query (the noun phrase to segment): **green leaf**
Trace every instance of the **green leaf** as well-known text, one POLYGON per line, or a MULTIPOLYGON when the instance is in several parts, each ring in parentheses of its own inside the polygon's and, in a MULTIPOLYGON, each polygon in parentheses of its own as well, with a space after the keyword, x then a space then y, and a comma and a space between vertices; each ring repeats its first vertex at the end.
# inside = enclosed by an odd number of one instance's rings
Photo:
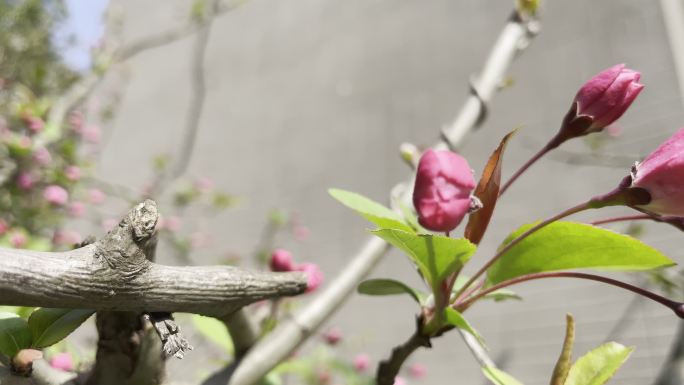
POLYGON ((608 342, 591 351, 577 360, 570 370, 566 381, 564 385, 601 385, 606 383, 614 374, 617 370, 628 358, 634 349, 634 347, 627 347, 615 342, 608 342))
POLYGON ((475 336, 482 346, 486 349, 486 346, 482 337, 468 322, 462 315, 462 314, 452 308, 448 307, 445 310, 445 318, 448 324, 464 330, 475 336))
POLYGON ((500 370, 495 367, 483 367, 482 369, 484 374, 493 384, 498 385, 524 385, 516 379, 510 375, 500 370))
POLYGON ((563 345, 558 359, 555 365, 550 385, 564 385, 568 376, 571 364, 575 332, 573 315, 567 314, 566 317, 566 333, 563 345))
POLYGON ((488 294, 483 297, 483 299, 490 299, 496 302, 500 302, 508 300, 520 300, 523 298, 513 291, 508 289, 500 289, 488 294))
POLYGON ((408 294, 420 304, 425 300, 426 296, 425 294, 408 286, 402 282, 390 279, 370 279, 360 283, 357 289, 360 294, 373 295, 378 296, 387 295, 408 294))
POLYGON ((215 318, 197 315, 192 315, 192 320, 195 327, 204 337, 226 351, 230 355, 234 355, 234 347, 233 342, 224 323, 215 318))
POLYGON ((402 230, 408 232, 414 232, 412 228, 404 223, 400 215, 386 207, 359 194, 353 192, 337 189, 329 189, 329 194, 335 199, 358 213, 366 219, 381 228, 402 230))
MULTIPOLYGON (((487 275, 489 284, 494 284, 523 275, 540 272, 587 268, 602 270, 629 271, 654 269, 674 265, 671 260, 657 250, 636 239, 604 229, 590 225, 572 222, 554 222, 537 231, 514 246, 489 268, 487 275)), ((529 224, 523 226, 508 236, 502 247, 535 225, 529 224)))
POLYGON ((15 356, 20 350, 30 347, 32 337, 26 320, 13 313, 5 312, 0 312, 0 352, 10 358, 15 356))
POLYGON ((416 234, 394 229, 377 229, 373 233, 406 253, 418 267, 430 286, 434 291, 438 284, 452 273, 458 271, 468 260, 476 250, 476 246, 465 239, 454 239, 439 235, 423 234, 416 234))
POLYGON ((35 348, 44 348, 54 344, 64 339, 76 329, 94 313, 94 310, 74 309, 38 308, 31 313, 28 319, 28 326, 32 335, 32 342, 31 346, 35 348))

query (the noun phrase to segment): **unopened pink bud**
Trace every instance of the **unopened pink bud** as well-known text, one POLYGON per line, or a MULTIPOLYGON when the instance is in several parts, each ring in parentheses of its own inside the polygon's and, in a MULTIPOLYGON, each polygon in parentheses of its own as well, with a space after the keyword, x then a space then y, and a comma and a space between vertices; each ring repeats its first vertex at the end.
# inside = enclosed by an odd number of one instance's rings
POLYGON ((342 333, 340 329, 338 328, 332 328, 328 330, 323 334, 324 341, 325 340, 329 345, 333 345, 333 346, 337 344, 341 341, 342 337, 342 333))
POLYGON ((33 116, 29 116, 25 118, 25 121, 28 127, 33 133, 37 133, 43 130, 44 126, 44 123, 42 119, 38 117, 33 116))
POLYGON ((77 181, 80 179, 81 175, 81 171, 79 167, 75 166, 67 166, 65 169, 65 175, 69 180, 73 181, 77 181))
POLYGON ((69 214, 71 217, 78 218, 82 217, 85 213, 85 205, 83 202, 77 201, 73 201, 75 202, 70 203, 68 209, 69 214))
POLYGON ((90 203, 95 204, 102 204, 104 201, 106 197, 104 193, 100 190, 93 188, 88 191, 88 198, 90 203))
POLYGON ((417 379, 421 379, 425 377, 427 370, 425 366, 419 363, 415 363, 409 367, 409 375, 413 378, 417 379))
POLYGON ((52 162, 52 158, 49 151, 44 147, 39 147, 41 148, 36 149, 33 154, 33 158, 38 164, 42 166, 46 166, 50 164, 52 162))
POLYGON ((642 188, 650 194, 650 203, 639 207, 654 213, 671 216, 684 216, 684 127, 678 130, 675 134, 644 159, 644 161, 634 166, 632 172, 632 187, 642 188))
POLYGON ((602 71, 584 84, 577 93, 570 109, 563 121, 560 131, 552 142, 552 147, 556 147, 566 140, 602 130, 620 118, 633 102, 645 85, 639 83, 640 77, 639 72, 626 68, 624 64, 619 64, 602 71))
POLYGON ((413 202, 418 214, 420 224, 428 230, 439 232, 448 232, 457 227, 465 216, 473 209, 471 195, 475 185, 475 181, 472 170, 465 159, 450 151, 434 151, 429 149, 422 156, 418 164, 413 197, 413 202))
POLYGON ((307 274, 307 287, 306 291, 311 292, 317 289, 322 283, 324 278, 323 274, 317 265, 312 263, 303 263, 296 267, 295 270, 303 272, 307 274))
POLYGON ((51 185, 46 187, 43 193, 43 196, 46 201, 54 205, 63 205, 67 203, 68 199, 68 193, 63 187, 56 185, 51 185))
POLYGON ((53 368, 65 371, 72 371, 74 368, 73 360, 70 354, 65 352, 55 354, 50 360, 49 363, 53 368))
POLYGON ((361 353, 355 357, 353 361, 353 365, 356 371, 360 373, 367 371, 370 366, 370 357, 367 355, 369 354, 361 353))
POLYGON ((28 190, 32 188, 35 182, 34 177, 28 172, 21 172, 17 177, 17 185, 20 189, 24 190, 28 190))
POLYGON ((10 235, 9 239, 10 245, 15 248, 21 248, 25 247, 28 240, 26 236, 23 232, 19 231, 15 231, 10 235))
POLYGON ((286 272, 295 270, 295 266, 294 261, 292 255, 289 251, 282 249, 277 249, 272 252, 270 259, 270 269, 275 272, 286 272))

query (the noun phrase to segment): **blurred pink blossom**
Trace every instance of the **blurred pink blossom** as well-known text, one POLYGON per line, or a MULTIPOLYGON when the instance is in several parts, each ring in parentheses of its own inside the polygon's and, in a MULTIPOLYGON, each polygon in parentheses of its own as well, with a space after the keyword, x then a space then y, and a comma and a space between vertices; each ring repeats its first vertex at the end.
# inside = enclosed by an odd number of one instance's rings
POLYGON ((307 227, 303 225, 296 225, 293 229, 294 236, 296 240, 300 241, 304 241, 309 238, 310 233, 310 229, 307 227))
POLYGON ((28 190, 32 188, 35 182, 34 178, 31 173, 27 172, 21 172, 17 177, 17 184, 20 189, 24 190, 28 190))
POLYGON ((42 119, 38 117, 34 116, 28 116, 24 119, 28 127, 33 133, 37 133, 42 131, 44 127, 44 123, 42 119))
POLYGON ((98 144, 101 139, 101 131, 99 127, 94 125, 89 125, 82 128, 81 133, 82 138, 86 141, 92 144, 98 144))
POLYGON ((303 272, 307 274, 307 287, 306 291, 311 292, 317 289, 323 282, 324 277, 321 271, 317 265, 313 263, 303 263, 296 267, 295 270, 303 272))
POLYGON ((24 149, 28 149, 31 147, 32 143, 32 139, 26 136, 22 136, 18 138, 17 143, 18 146, 24 149))
POLYGON ((51 185, 46 187, 43 193, 44 199, 49 203, 56 205, 63 205, 67 203, 69 197, 67 191, 63 187, 56 185, 51 185))
POLYGON ((397 376, 396 378, 395 376, 395 380, 393 385, 407 385, 406 379, 405 381, 402 377, 397 376))
POLYGON ((69 204, 68 211, 70 216, 75 218, 79 218, 82 217, 85 213, 85 204, 79 201, 75 201, 69 204))
POLYGON ((14 231, 9 237, 9 241, 11 246, 17 248, 22 248, 26 245, 27 241, 27 237, 26 236, 23 232, 19 231, 14 231))
POLYGON ((88 198, 90 203, 95 204, 102 204, 104 201, 106 197, 104 193, 100 190, 95 188, 93 188, 88 191, 88 198))
POLYGON ((341 341, 342 337, 342 333, 340 329, 338 328, 333 327, 333 328, 328 329, 323 335, 324 340, 330 345, 334 346, 335 345, 341 341))
POLYGON ((161 217, 158 223, 158 228, 161 229, 166 229, 172 232, 177 232, 180 228, 182 223, 181 222, 180 218, 176 216, 169 216, 167 217, 161 217))
POLYGON ((284 272, 293 271, 295 268, 295 266, 292 254, 288 251, 283 249, 275 249, 272 253, 270 259, 270 269, 275 272, 284 272))
POLYGON ((73 181, 77 181, 80 179, 81 175, 81 171, 79 167, 71 165, 72 166, 67 166, 65 169, 65 175, 69 180, 73 181))
POLYGON ((613 123, 605 128, 605 132, 612 138, 616 138, 621 136, 623 132, 622 126, 619 125, 615 123, 613 123))
POLYGON ((0 235, 2 235, 6 233, 9 228, 9 226, 5 220, 0 218, 0 235))
POLYGON ((53 243, 57 245, 73 245, 78 244, 82 242, 82 236, 78 232, 70 230, 57 230, 53 236, 53 243))
POLYGON ((42 166, 46 166, 50 164, 52 162, 52 158, 50 153, 45 147, 41 147, 37 149, 36 149, 33 154, 33 158, 38 164, 42 166))
POLYGON ((211 238, 208 234, 198 231, 190 235, 190 242, 192 247, 195 248, 200 248, 207 247, 211 242, 211 238))
POLYGON ((209 178, 205 177, 200 177, 195 180, 195 181, 194 185, 196 189, 202 193, 206 193, 212 190, 214 186, 214 185, 213 181, 209 178))
POLYGON ((424 378, 427 372, 427 369, 423 364, 417 363, 410 365, 409 369, 409 375, 414 378, 416 379, 420 379, 424 378))
POLYGON ((71 126, 73 131, 80 134, 83 127, 84 119, 83 113, 79 110, 76 110, 71 112, 69 116, 69 123, 71 126))
POLYGON ((65 352, 55 354, 50 360, 49 363, 53 368, 68 372, 73 370, 74 366, 72 358, 70 354, 65 352))
POLYGON ((102 222, 102 226, 104 230, 108 232, 112 230, 118 223, 118 222, 116 219, 112 218, 107 218, 109 219, 104 219, 102 222))
POLYGON ((357 355, 356 355, 353 361, 353 364, 356 371, 360 373, 367 371, 370 366, 370 357, 365 353, 361 353, 357 355))

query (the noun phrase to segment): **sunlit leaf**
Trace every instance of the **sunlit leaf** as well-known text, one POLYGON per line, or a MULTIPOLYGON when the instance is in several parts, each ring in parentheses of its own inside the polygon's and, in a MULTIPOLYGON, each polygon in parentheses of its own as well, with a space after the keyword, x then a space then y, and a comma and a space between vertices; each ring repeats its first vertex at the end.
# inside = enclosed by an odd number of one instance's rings
POLYGON ((367 220, 375 224, 380 228, 389 229, 397 229, 409 232, 414 232, 412 228, 404 223, 400 215, 386 207, 363 196, 353 192, 337 189, 329 189, 329 194, 334 198, 346 206, 357 212, 367 220))
POLYGON ((627 347, 615 342, 608 342, 591 351, 577 360, 570 370, 566 381, 563 385, 600 385, 605 384, 628 358, 634 349, 633 347, 627 347))
POLYGON ((483 367, 482 369, 484 374, 493 384, 498 385, 524 385, 516 379, 510 375, 502 371, 495 367, 483 367))
MULTIPOLYGON (((532 273, 573 269, 590 269, 620 271, 635 271, 652 269, 674 265, 672 261, 656 249, 636 239, 604 229, 586 224, 571 222, 555 222, 544 227, 515 245, 490 267, 487 274, 489 284, 495 284, 519 276, 532 273)), ((534 223, 523 226, 508 236, 502 247, 532 227, 534 223)))
POLYGON ((234 355, 234 346, 231 338, 224 323, 215 318, 198 315, 192 315, 192 320, 195 327, 205 338, 221 348, 230 355, 234 355))
POLYGON ((462 315, 462 314, 452 308, 448 307, 445 310, 445 318, 448 324, 464 330, 473 335, 479 341, 482 346, 486 348, 486 346, 482 337, 469 323, 462 315))

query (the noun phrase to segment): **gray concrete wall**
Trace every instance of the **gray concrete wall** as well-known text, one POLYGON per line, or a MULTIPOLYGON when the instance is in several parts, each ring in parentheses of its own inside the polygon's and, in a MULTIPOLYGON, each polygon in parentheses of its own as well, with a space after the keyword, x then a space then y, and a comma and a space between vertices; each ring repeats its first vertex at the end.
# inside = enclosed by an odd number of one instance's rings
MULTIPOLYGON (((307 243, 284 242, 300 258, 319 262, 328 278, 334 277, 367 237, 365 223, 326 195, 326 188, 337 185, 383 201, 390 187, 404 178, 408 170, 398 159, 397 148, 404 140, 426 145, 435 141, 440 127, 451 121, 466 95, 468 78, 481 64, 509 12, 513 1, 393 0, 252 0, 215 22, 207 54, 208 95, 189 175, 214 177, 218 186, 243 198, 241 206, 209 221, 216 244, 198 256, 199 263, 216 262, 226 251, 248 254, 255 246, 267 213, 273 207, 296 209, 313 233, 307 243)), ((508 149, 505 171, 507 176, 528 157, 556 130, 578 86, 596 72, 620 61, 640 70, 647 87, 631 110, 619 121, 625 135, 607 145, 606 152, 638 159, 684 123, 684 113, 658 3, 638 0, 545 1, 543 32, 510 71, 516 85, 503 91, 493 103, 488 122, 470 138, 464 152, 478 175, 493 148, 507 131, 521 124, 524 128, 508 149)), ((564 314, 571 311, 577 319, 577 352, 584 352, 602 342, 632 297, 614 288, 574 281, 547 281, 520 286, 524 302, 478 305, 467 315, 488 341, 493 357, 506 357, 505 368, 528 385, 547 384, 562 339, 564 314)), ((129 74, 118 116, 111 125, 99 168, 100 177, 139 189, 150 177, 149 162, 154 153, 173 152, 179 147, 188 101, 192 37, 140 55, 116 70, 129 74)), ((520 180, 501 201, 484 245, 472 261, 482 263, 511 228, 546 216, 614 186, 629 169, 629 160, 616 167, 570 165, 559 159, 546 159, 520 180)), ((412 330, 415 307, 407 298, 371 298, 355 295, 328 324, 340 326, 346 335, 346 352, 367 351, 377 360, 412 330)), ((635 310, 618 340, 638 348, 613 383, 617 385, 648 385, 663 361, 678 320, 665 309, 646 302, 635 310)), ((411 361, 427 363, 429 373, 424 384, 483 384, 479 369, 456 334, 435 340, 434 350, 419 352, 411 361)), ((127 41, 186 21, 190 1, 116 0, 112 5, 121 14, 123 37, 127 41)), ((397 252, 389 254, 372 276, 398 278, 419 285, 409 261, 397 252)), ((647 239, 681 262, 681 235, 661 226, 648 228, 647 239)), ((171 361, 172 378, 192 379, 216 366, 204 360, 202 365, 171 361)), ((588 151, 583 143, 570 143, 566 151, 588 151)), ((200 346, 191 356, 201 357, 206 346, 200 346)), ((201 214, 190 212, 191 221, 201 214)), ((588 220, 599 213, 579 217, 588 220)))

